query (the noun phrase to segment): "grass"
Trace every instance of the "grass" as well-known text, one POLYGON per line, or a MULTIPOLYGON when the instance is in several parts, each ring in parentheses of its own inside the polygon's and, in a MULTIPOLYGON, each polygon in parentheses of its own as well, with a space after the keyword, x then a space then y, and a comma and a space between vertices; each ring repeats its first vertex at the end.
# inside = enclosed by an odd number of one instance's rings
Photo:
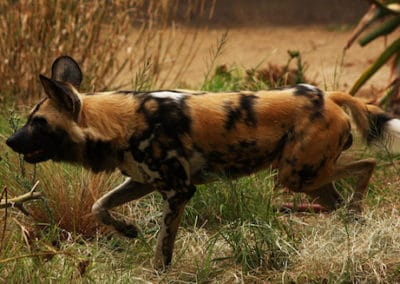
MULTIPOLYGON (((396 159, 381 151, 367 149, 358 142, 349 155, 353 157, 373 156, 381 160, 372 180, 366 201, 363 222, 347 223, 343 209, 331 214, 282 214, 273 209, 286 201, 304 199, 301 195, 289 194, 274 183, 276 172, 268 170, 234 181, 225 179, 199 187, 194 197, 187 206, 177 240, 175 255, 171 269, 165 273, 160 273, 152 269, 152 260, 161 211, 161 198, 156 193, 116 210, 116 214, 124 215, 142 229, 139 238, 134 240, 126 239, 97 225, 90 216, 90 205, 99 196, 120 181, 119 175, 94 175, 75 167, 61 164, 47 163, 33 167, 21 163, 17 157, 7 149, 2 150, 0 184, 6 185, 10 196, 29 190, 35 180, 40 180, 39 188, 46 196, 46 200, 34 202, 28 206, 31 216, 26 217, 16 210, 9 209, 6 216, 3 210, 1 217, 6 225, 0 253, 0 279, 11 283, 51 281, 66 282, 173 282, 196 283, 213 282, 230 283, 234 282, 313 283, 324 283, 394 282, 400 275, 400 246, 399 197, 396 191, 400 183, 396 159)), ((240 86, 247 79, 238 73, 222 77, 218 71, 208 81, 208 88, 216 91, 223 87, 240 86)), ((0 120, 1 144, 12 131, 9 120, 3 115, 0 120)), ((344 190, 351 185, 351 180, 340 183, 340 188, 344 190)))
POLYGON ((101 90, 113 88, 126 88, 132 84, 142 86, 138 80, 145 70, 145 75, 151 75, 153 87, 165 87, 178 80, 184 71, 191 63, 196 54, 198 42, 196 29, 185 30, 173 20, 180 6, 183 14, 181 21, 185 21, 185 16, 190 11, 195 14, 206 14, 208 9, 204 8, 203 1, 190 1, 182 8, 178 0, 158 1, 154 0, 144 1, 135 0, 123 1, 61 1, 39 0, 15 1, 7 0, 0 2, 0 29, 2 33, 0 40, 0 79, 3 83, 0 89, 0 104, 30 105, 37 101, 42 95, 40 83, 38 79, 39 74, 50 74, 51 62, 60 55, 71 55, 85 71, 82 88, 86 90, 101 90), (174 64, 178 57, 183 63, 179 65, 174 64), (191 46, 187 49, 183 49, 186 44, 191 46))
MULTIPOLYGON (((400 276, 400 196, 397 192, 400 184, 398 159, 377 148, 367 148, 357 141, 352 149, 347 155, 351 157, 375 157, 380 161, 371 182, 362 222, 348 222, 343 208, 331 214, 298 213, 284 214, 275 210, 280 204, 290 201, 298 202, 304 199, 302 195, 289 193, 275 183, 276 171, 268 170, 234 181, 222 178, 212 184, 200 186, 187 207, 178 234, 172 268, 163 274, 151 268, 161 213, 162 198, 156 193, 117 209, 114 213, 125 217, 142 229, 136 240, 126 239, 96 223, 90 213, 91 203, 122 180, 118 173, 94 175, 78 167, 47 162, 34 167, 26 164, 6 147, 0 147, 0 195, 11 197, 27 192, 36 181, 40 181, 38 188, 45 195, 45 199, 32 202, 27 205, 30 217, 12 208, 0 211, 0 282, 15 283, 51 283, 151 283, 155 282, 178 283, 359 283, 396 283, 400 276)), ((296 51, 291 51, 286 65, 242 70, 234 65, 215 66, 216 59, 224 49, 229 34, 223 34, 210 54, 203 88, 211 91, 266 88, 294 82, 308 82, 303 58, 296 51)), ((158 60, 144 56, 134 73, 131 84, 135 89, 146 89, 165 83, 162 74, 153 71, 165 67, 154 62, 166 62, 172 48, 166 45, 158 60)), ((0 145, 4 145, 5 140, 23 121, 21 114, 3 110, 0 116, 0 145)), ((103 88, 94 83, 105 73, 93 68, 85 88, 103 88)), ((353 181, 341 181, 339 187, 345 194, 353 181)), ((148 31, 148 37, 139 46, 141 50, 148 41, 158 40, 148 31)), ((159 39, 167 37, 171 29, 162 29, 158 31, 159 39)), ((8 94, 16 90, 1 89, 1 94, 8 94)), ((27 86, 21 85, 17 94, 24 91, 27 86)), ((7 104, 13 97, 3 96, 7 104)), ((29 74, 37 74, 37 69, 30 69, 29 74)), ((83 68, 88 69, 89 56, 83 68)), ((120 85, 115 80, 110 85, 120 85)))
MULTIPOLYGON (((215 282, 229 283, 233 281, 256 282, 270 281, 330 283, 345 282, 392 282, 398 279, 400 264, 398 256, 400 249, 400 230, 398 196, 396 192, 400 182, 394 176, 396 171, 382 165, 374 175, 362 223, 346 223, 342 210, 329 215, 309 214, 293 214, 285 215, 274 211, 273 206, 294 197, 275 187, 273 180, 274 173, 267 171, 232 182, 224 180, 205 186, 201 186, 188 207, 177 239, 175 257, 171 270, 164 274, 160 274, 152 269, 151 264, 160 214, 161 199, 154 194, 117 212, 133 217, 142 230, 140 238, 132 241, 111 233, 98 232, 88 239, 82 234, 61 229, 57 226, 51 226, 46 229, 31 228, 40 225, 14 210, 8 211, 6 238, 2 241, 3 247, 0 260, 0 277, 13 283, 30 281, 38 282, 42 279, 62 281, 127 282, 134 280, 140 282, 152 281, 215 282)), ((46 195, 56 190, 41 188, 46 195)), ((72 174, 76 170, 66 167, 72 174)))

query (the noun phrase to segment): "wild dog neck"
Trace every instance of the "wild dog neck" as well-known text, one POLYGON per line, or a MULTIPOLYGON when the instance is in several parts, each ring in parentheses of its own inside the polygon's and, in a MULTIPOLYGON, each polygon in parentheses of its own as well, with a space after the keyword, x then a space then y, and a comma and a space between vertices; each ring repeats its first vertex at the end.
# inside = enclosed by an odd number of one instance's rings
POLYGON ((132 96, 113 93, 99 93, 94 95, 82 95, 82 108, 78 123, 84 133, 86 139, 105 142, 113 142, 113 144, 123 147, 127 145, 129 138, 135 127, 135 121, 132 112, 132 107, 126 107, 137 104, 132 96))
POLYGON ((75 146, 73 147, 69 146, 61 152, 68 152, 69 154, 59 158, 58 160, 68 161, 80 164, 94 172, 109 171, 115 170, 123 160, 123 153, 129 144, 129 138, 133 133, 135 124, 134 113, 131 109, 135 107, 135 101, 133 97, 114 93, 100 93, 93 95, 79 94, 81 109, 80 113, 76 122, 71 123, 68 132, 72 140, 70 144, 75 146))

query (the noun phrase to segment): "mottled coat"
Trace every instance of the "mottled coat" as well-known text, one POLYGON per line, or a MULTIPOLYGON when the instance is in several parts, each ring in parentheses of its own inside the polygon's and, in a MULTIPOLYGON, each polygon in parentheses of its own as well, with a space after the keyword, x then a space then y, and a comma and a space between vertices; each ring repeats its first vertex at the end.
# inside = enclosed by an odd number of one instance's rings
POLYGON ((394 119, 382 111, 344 93, 336 92, 325 93, 314 86, 302 84, 286 89, 251 92, 237 92, 215 93, 184 91, 159 91, 147 92, 119 91, 103 93, 82 93, 78 91, 82 76, 79 66, 68 56, 57 58, 53 65, 51 78, 39 76, 47 96, 32 109, 25 126, 6 141, 15 151, 23 154, 26 161, 35 163, 51 159, 79 164, 96 172, 119 170, 128 177, 125 182, 93 204, 93 212, 100 221, 131 237, 135 237, 138 231, 135 227, 113 217, 107 212, 111 208, 141 197, 155 190, 161 193, 165 201, 163 217, 156 252, 155 265, 161 269, 170 263, 177 230, 185 206, 195 192, 195 185, 212 181, 218 175, 230 178, 246 175, 268 167, 278 168, 280 183, 293 191, 307 193, 316 201, 331 211, 344 203, 333 186, 334 180, 351 175, 358 179, 350 205, 358 212, 375 164, 375 159, 366 159, 345 164, 338 163, 339 155, 353 144, 350 117, 341 107, 347 107, 353 115, 355 123, 366 140, 373 141, 399 129, 394 119))

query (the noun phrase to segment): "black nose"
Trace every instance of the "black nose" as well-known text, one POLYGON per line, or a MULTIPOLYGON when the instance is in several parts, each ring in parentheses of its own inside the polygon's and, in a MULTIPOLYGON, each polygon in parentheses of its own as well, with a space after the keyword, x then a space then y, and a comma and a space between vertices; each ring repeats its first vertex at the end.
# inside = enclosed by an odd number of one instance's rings
POLYGON ((15 143, 15 141, 14 136, 9 137, 6 141, 6 145, 7 145, 11 148, 13 149, 13 147, 15 143))
POLYGON ((24 138, 25 137, 23 129, 21 131, 21 129, 19 130, 6 140, 6 144, 14 151, 20 153, 24 150, 23 149, 30 145, 28 142, 27 144, 24 138))

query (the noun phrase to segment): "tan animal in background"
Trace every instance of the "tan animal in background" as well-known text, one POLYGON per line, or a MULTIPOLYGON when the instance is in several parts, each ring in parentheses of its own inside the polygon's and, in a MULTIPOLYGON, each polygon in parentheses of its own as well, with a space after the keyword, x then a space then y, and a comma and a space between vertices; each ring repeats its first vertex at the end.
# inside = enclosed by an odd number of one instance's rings
POLYGON ((79 66, 72 58, 63 55, 53 63, 51 78, 39 75, 46 95, 30 112, 26 125, 7 140, 7 144, 15 151, 22 154, 27 162, 36 163, 48 160, 63 161, 81 165, 95 172, 120 170, 127 178, 123 183, 101 198, 93 206, 93 213, 101 223, 112 226, 119 232, 129 237, 137 237, 136 227, 114 218, 109 213, 110 209, 141 197, 156 190, 162 194, 165 203, 155 256, 154 266, 163 269, 171 263, 176 234, 185 206, 195 192, 197 184, 212 182, 209 177, 219 173, 228 178, 236 178, 269 167, 278 169, 278 178, 280 183, 293 191, 306 193, 316 202, 331 210, 343 205, 343 201, 333 185, 335 180, 351 176, 356 178, 353 197, 349 206, 356 211, 361 211, 361 202, 367 190, 369 180, 376 164, 375 160, 370 158, 341 164, 337 161, 343 151, 352 146, 352 133, 349 115, 341 107, 349 109, 362 136, 368 143, 380 138, 396 148, 398 142, 395 137, 400 133, 400 122, 376 107, 365 104, 360 100, 342 92, 324 92, 311 85, 301 84, 291 88, 277 90, 216 93, 181 91, 153 91, 149 92, 115 91, 104 93, 82 93, 78 91, 82 76, 79 66))

